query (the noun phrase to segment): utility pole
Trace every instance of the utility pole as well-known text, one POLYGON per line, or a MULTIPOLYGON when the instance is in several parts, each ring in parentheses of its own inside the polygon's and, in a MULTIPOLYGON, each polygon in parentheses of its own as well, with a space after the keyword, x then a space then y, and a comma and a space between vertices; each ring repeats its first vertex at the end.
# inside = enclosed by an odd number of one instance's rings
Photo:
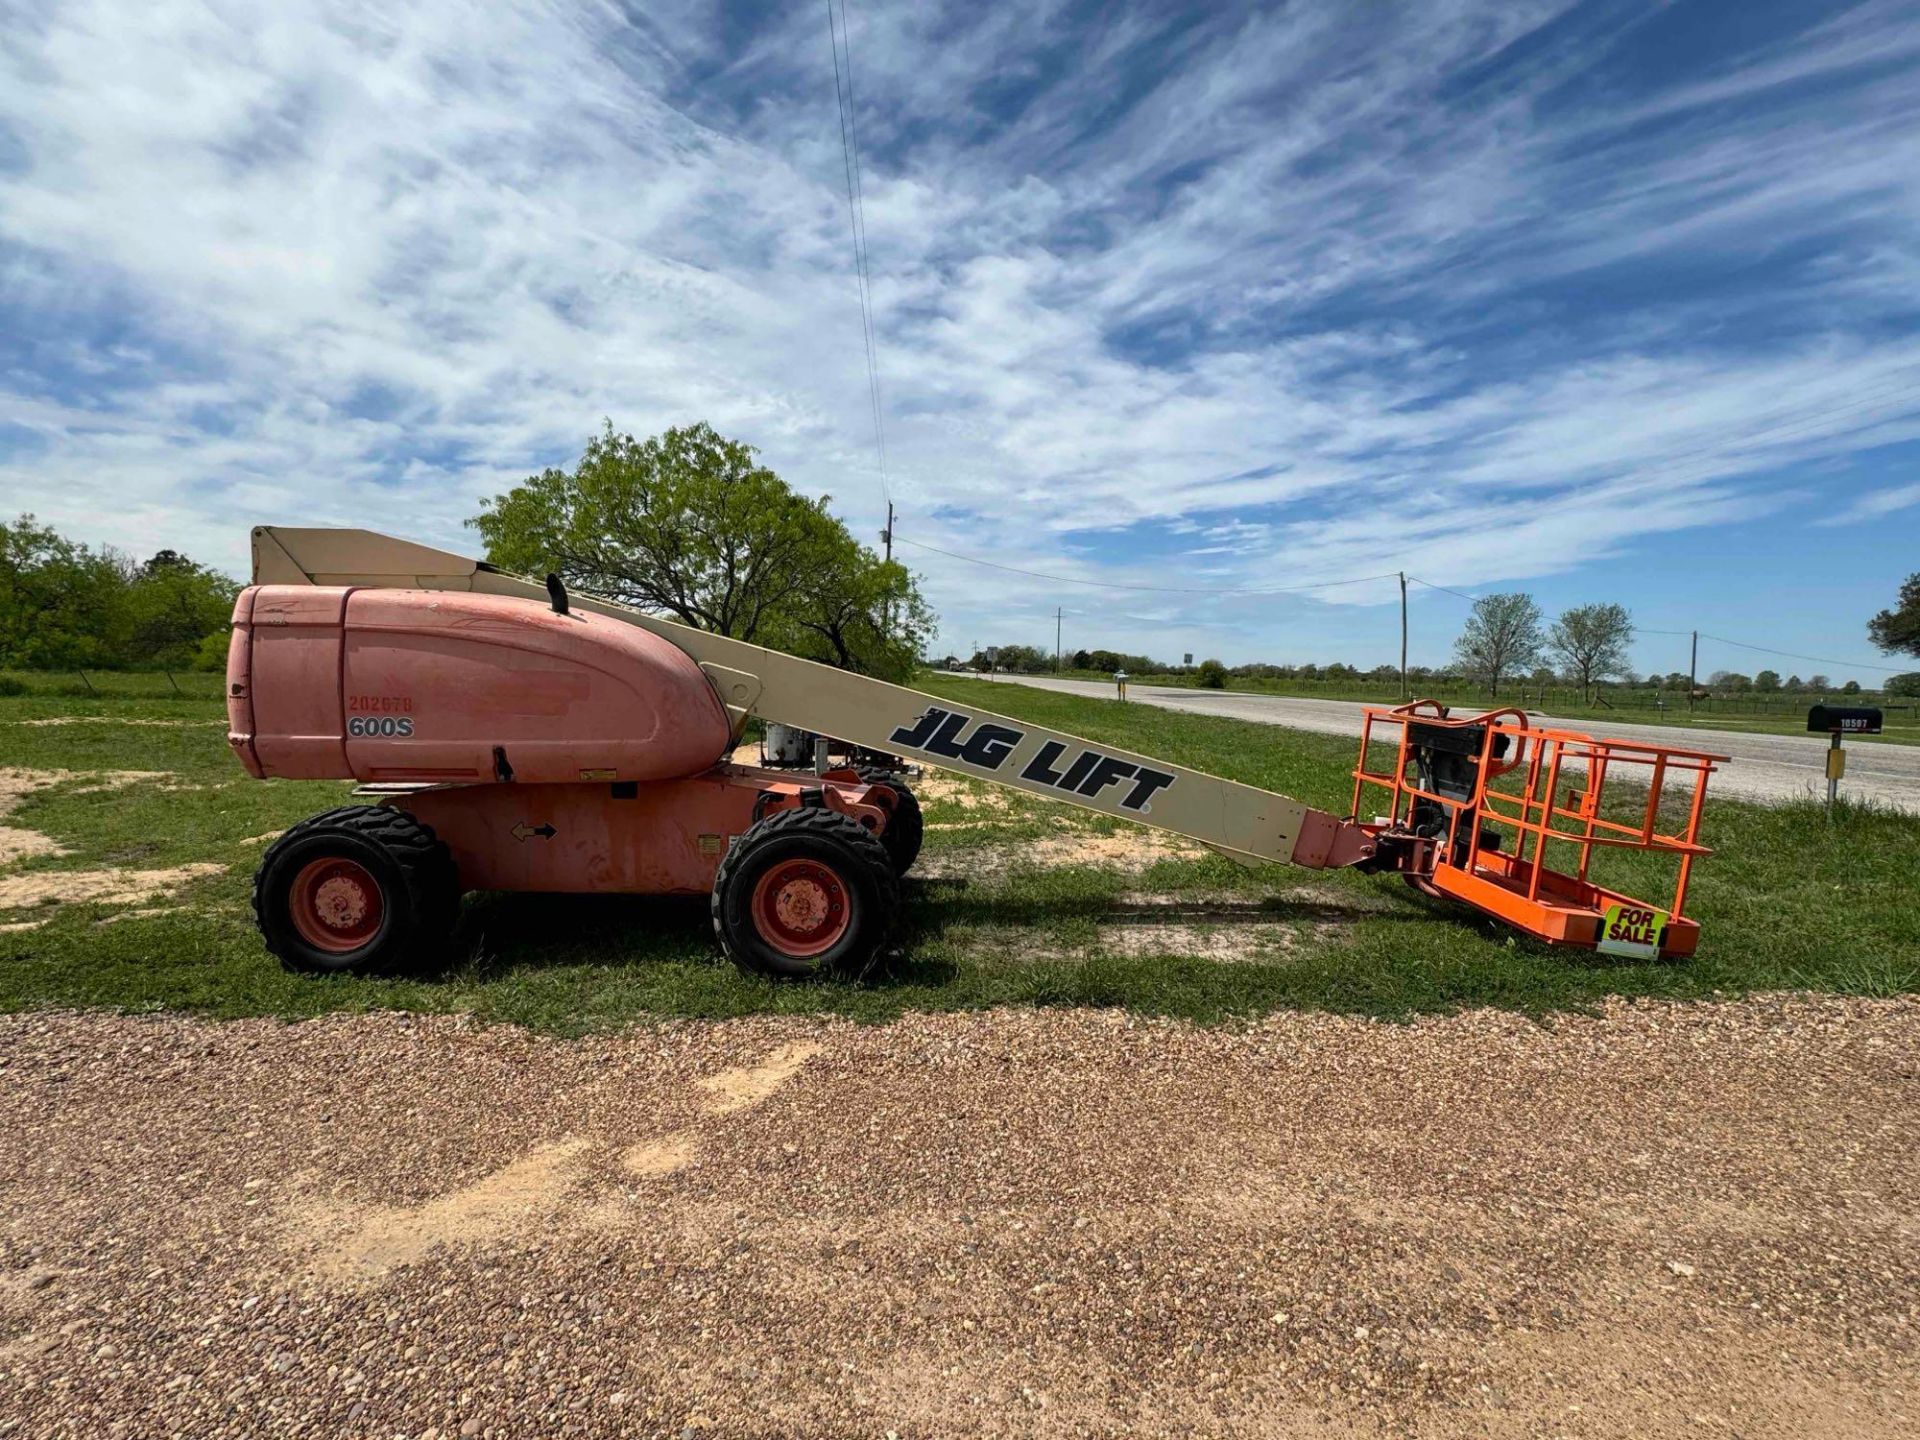
MULTIPOLYGON (((894 526, 894 506, 890 499, 887 502, 887 514, 886 527, 881 533, 884 549, 884 560, 890 564, 891 560, 894 526)), ((891 600, 883 604, 882 621, 883 634, 891 634, 891 600)))
POLYGON ((1062 673, 1063 668, 1062 661, 1061 630, 1063 610, 1057 606, 1056 611, 1056 674, 1062 673))
POLYGON ((1400 669, 1401 673, 1401 699, 1405 702, 1409 697, 1407 653, 1408 643, 1407 579, 1403 569, 1399 574, 1401 621, 1400 669))
POLYGON ((1688 708, 1691 713, 1695 708, 1695 694, 1697 687, 1697 665, 1698 631, 1694 630, 1691 637, 1691 648, 1689 678, 1688 708))

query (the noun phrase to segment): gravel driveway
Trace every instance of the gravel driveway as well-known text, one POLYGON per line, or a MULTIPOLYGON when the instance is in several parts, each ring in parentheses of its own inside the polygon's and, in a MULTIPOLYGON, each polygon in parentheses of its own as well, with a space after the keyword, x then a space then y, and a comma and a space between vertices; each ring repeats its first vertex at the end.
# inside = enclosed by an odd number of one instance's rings
MULTIPOLYGON (((1708 793, 1765 801, 1825 796, 1825 737, 1807 735, 1792 736, 1727 730, 1557 720, 1542 714, 1536 721, 1624 739, 1730 755, 1734 761, 1713 775, 1708 793)), ((1334 735, 1360 736, 1362 704, 1355 702, 1230 692, 1218 693, 1135 683, 1129 685, 1129 700, 1183 712, 1218 715, 1334 735)), ((1920 746, 1855 741, 1849 745, 1844 793, 1920 814, 1920 746)), ((999 675, 994 680, 1111 699, 1114 686, 1101 682, 999 675)))
POLYGON ((1296 1014, 1217 1031, 1085 1011, 940 1015, 869 1028, 808 1020, 692 1022, 573 1042, 439 1018, 341 1017, 294 1026, 62 1015, 0 1019, 0 1432, 39 1437, 1136 1434, 1913 1436, 1920 1293, 1920 1004, 1783 998, 1717 1005, 1635 1005, 1543 1026, 1491 1011, 1404 1026, 1296 1014))

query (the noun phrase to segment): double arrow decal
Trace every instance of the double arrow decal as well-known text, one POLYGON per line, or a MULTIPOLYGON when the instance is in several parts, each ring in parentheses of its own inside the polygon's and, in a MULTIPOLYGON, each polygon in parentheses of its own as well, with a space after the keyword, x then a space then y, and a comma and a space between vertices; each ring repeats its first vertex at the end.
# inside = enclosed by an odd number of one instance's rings
POLYGON ((532 836, 539 836, 545 839, 551 839, 556 833, 555 827, 548 823, 544 823, 538 826, 530 826, 524 821, 516 824, 511 833, 517 840, 524 842, 532 836))

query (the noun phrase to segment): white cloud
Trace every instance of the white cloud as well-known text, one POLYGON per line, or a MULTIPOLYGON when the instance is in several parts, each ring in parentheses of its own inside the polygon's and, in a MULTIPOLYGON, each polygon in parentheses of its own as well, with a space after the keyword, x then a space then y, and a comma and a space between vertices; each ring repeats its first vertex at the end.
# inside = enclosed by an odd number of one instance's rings
POLYGON ((1872 491, 1862 495, 1821 522, 1828 526, 1849 524, 1878 519, 1905 510, 1920 506, 1920 482, 1872 491))
MULTIPOLYGON (((1920 30, 1902 8, 1882 4, 1626 105, 1564 92, 1627 26, 1571 18, 1563 6, 1446 2, 1363 27, 1337 6, 1175 24, 1138 12, 1078 35, 1061 7, 864 6, 853 22, 889 445, 905 535, 1025 568, 1131 584, 1268 587, 1399 569, 1466 586, 1552 574, 1694 526, 1767 512, 1796 494, 1784 466, 1919 435, 1920 344, 1864 323, 1920 278, 1920 99, 1904 66, 1920 30), (1752 263, 1845 225, 1858 263, 1801 269, 1740 305, 1792 314, 1767 334, 1720 336, 1689 297, 1534 327, 1530 287, 1614 265, 1752 263), (1132 562, 1065 546, 1068 534, 1160 533, 1132 562), (1523 39, 1538 52, 1478 91, 1471 75, 1523 39)), ((457 545, 478 497, 572 454, 604 415, 637 432, 701 417, 760 446, 771 464, 873 533, 880 513, 824 25, 798 11, 742 43, 710 6, 647 10, 495 3, 215 5, 48 0, 0 35, 0 302, 21 328, 0 393, 0 479, 7 504, 134 550, 165 543, 239 566, 246 526, 265 520, 363 524, 457 545)), ((967 630, 1049 611, 1059 588, 919 552, 955 644, 967 630)), ((1180 601, 1160 617, 1257 650, 1313 602, 1180 601)), ((1325 602, 1379 603, 1397 590, 1329 590, 1325 602)))

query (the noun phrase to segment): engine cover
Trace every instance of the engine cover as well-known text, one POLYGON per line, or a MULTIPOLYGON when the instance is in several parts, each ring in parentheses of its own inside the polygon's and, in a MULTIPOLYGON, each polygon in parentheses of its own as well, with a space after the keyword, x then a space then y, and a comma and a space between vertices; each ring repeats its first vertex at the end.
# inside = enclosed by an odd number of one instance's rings
POLYGON ((649 631, 585 612, 560 614, 531 600, 450 592, 269 584, 244 589, 236 602, 227 669, 230 744, 250 773, 262 777, 431 782, 518 781, 536 783, 661 780, 698 774, 720 761, 731 739, 726 714, 706 675, 688 655, 649 631))

